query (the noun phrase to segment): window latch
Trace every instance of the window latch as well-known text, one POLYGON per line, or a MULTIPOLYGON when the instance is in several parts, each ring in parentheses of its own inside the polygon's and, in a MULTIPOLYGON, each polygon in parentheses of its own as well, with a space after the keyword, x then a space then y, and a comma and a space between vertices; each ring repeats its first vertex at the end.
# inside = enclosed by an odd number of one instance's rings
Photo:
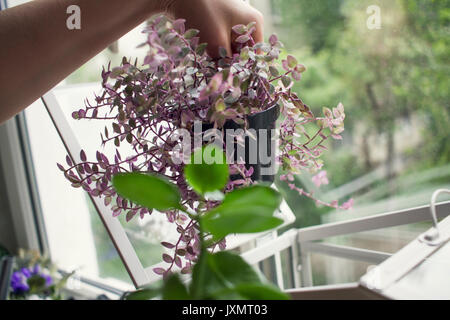
POLYGON ((450 193, 450 189, 438 189, 432 194, 430 206, 430 212, 432 219, 433 226, 431 229, 419 236, 419 241, 431 246, 437 246, 444 242, 445 238, 440 232, 437 220, 435 205, 438 196, 442 193, 450 193))

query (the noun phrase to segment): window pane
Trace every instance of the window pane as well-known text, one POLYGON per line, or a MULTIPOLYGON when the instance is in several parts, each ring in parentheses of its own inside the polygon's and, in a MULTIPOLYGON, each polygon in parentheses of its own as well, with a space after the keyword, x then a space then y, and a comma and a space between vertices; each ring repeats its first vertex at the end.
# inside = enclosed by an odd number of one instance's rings
POLYGON ((311 261, 313 273, 313 286, 337 284, 343 283, 358 282, 359 278, 367 272, 371 264, 365 262, 350 260, 338 257, 334 257, 326 255, 312 253, 311 256, 311 261))
POLYGON ((305 64, 308 69, 293 89, 319 115, 323 106, 334 107, 341 101, 346 109, 345 129, 342 141, 328 141, 328 149, 323 156, 330 183, 318 189, 312 182, 309 173, 296 177, 296 185, 314 193, 316 197, 329 202, 336 199, 342 202, 353 196, 355 202, 354 211, 336 211, 326 207, 318 207, 311 201, 286 188, 284 183, 280 183, 288 195, 288 202, 297 216, 296 226, 301 227, 428 204, 432 193, 437 188, 450 187, 450 145, 448 141, 450 123, 448 61, 448 32, 441 27, 447 9, 440 2, 406 1, 378 1, 375 9, 372 1, 255 0, 251 3, 265 14, 266 37, 272 32, 276 32, 285 45, 286 52, 296 56, 298 61, 305 64), (380 13, 380 30, 373 26, 370 13, 377 9, 380 13))
POLYGON ((122 287, 127 287, 130 283, 126 276, 126 272, 107 234, 86 195, 81 189, 73 189, 56 167, 56 163, 64 159, 66 153, 62 143, 41 101, 38 101, 26 110, 27 124, 36 176, 50 252, 52 258, 59 267, 68 271, 78 269, 80 274, 94 278, 119 278, 127 281, 122 287))

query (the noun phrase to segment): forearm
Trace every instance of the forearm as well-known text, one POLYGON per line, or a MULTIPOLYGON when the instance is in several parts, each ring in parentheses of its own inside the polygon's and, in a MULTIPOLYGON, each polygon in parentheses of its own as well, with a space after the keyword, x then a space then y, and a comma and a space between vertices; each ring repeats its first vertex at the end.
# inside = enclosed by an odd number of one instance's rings
POLYGON ((142 22, 152 14, 161 11, 166 1, 160 0, 36 0, 29 3, 0 12, 0 124, 30 104, 80 66, 115 40, 142 22), (69 16, 66 12, 69 5, 78 5, 81 10, 81 30, 69 30, 66 25, 66 21, 69 16))

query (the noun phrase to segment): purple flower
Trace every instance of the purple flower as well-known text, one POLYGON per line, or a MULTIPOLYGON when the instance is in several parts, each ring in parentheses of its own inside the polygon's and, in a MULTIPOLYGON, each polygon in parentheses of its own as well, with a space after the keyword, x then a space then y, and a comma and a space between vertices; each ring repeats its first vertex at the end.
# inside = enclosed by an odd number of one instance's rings
POLYGON ((51 276, 46 274, 41 274, 41 276, 45 279, 45 283, 46 287, 48 287, 52 285, 53 284, 53 280, 51 276))
POLYGON ((22 268, 21 271, 23 275, 27 278, 31 277, 32 273, 31 273, 32 271, 30 269, 26 268, 22 268))
POLYGON ((15 294, 22 294, 28 291, 29 290, 29 286, 27 282, 28 278, 28 277, 24 275, 21 271, 18 271, 14 272, 11 278, 11 286, 15 294))
POLYGON ((11 278, 11 287, 15 295, 16 294, 23 294, 29 291, 30 287, 29 288, 28 280, 33 277, 42 277, 45 281, 45 287, 49 287, 53 284, 53 280, 51 276, 42 272, 42 268, 39 264, 35 264, 32 268, 22 268, 18 271, 14 272, 11 278))
POLYGON ((38 275, 40 273, 41 269, 40 265, 39 264, 35 264, 33 268, 32 269, 32 275, 38 275))

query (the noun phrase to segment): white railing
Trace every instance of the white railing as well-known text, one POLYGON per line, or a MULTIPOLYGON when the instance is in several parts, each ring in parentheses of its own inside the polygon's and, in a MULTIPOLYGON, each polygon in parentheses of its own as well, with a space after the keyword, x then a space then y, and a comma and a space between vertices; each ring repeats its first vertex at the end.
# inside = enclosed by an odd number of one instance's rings
MULTIPOLYGON (((333 244, 318 241, 331 237, 347 235, 360 232, 392 227, 431 220, 429 204, 419 207, 385 213, 361 218, 298 229, 291 229, 280 236, 242 254, 243 258, 252 265, 256 265, 262 261, 273 256, 277 262, 280 258, 280 252, 287 249, 291 250, 292 256, 290 270, 292 270, 295 288, 313 286, 311 259, 310 255, 314 252, 344 258, 378 264, 390 257, 390 253, 333 244)), ((436 205, 436 212, 438 220, 450 214, 450 200, 436 205)), ((277 284, 284 290, 283 275, 280 263, 275 263, 277 284)))

